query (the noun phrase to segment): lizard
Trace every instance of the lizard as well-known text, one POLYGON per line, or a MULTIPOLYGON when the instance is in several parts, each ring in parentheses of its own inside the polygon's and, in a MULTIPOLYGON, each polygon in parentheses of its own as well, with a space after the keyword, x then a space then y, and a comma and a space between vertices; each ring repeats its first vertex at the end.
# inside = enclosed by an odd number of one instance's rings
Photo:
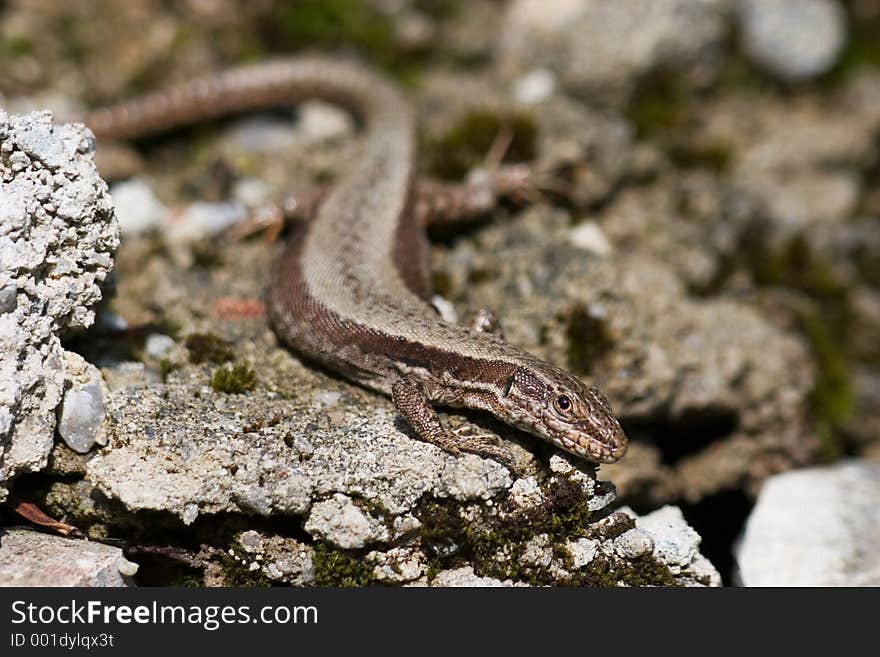
POLYGON ((615 462, 626 454, 628 440, 604 394, 572 374, 506 342, 485 320, 469 327, 443 320, 432 304, 427 227, 483 210, 499 196, 523 183, 522 171, 508 166, 458 191, 416 182, 415 112, 397 86, 363 65, 317 56, 301 56, 245 65, 89 113, 84 119, 98 139, 132 139, 221 116, 296 103, 311 97, 333 102, 352 112, 364 126, 362 152, 317 203, 309 220, 295 224, 267 284, 267 313, 277 336, 295 352, 359 385, 389 396, 401 417, 418 437, 456 455, 467 451, 511 465, 509 452, 485 436, 472 436, 446 429, 434 407, 455 407, 485 411, 505 423, 539 437, 572 454, 597 463, 615 462))

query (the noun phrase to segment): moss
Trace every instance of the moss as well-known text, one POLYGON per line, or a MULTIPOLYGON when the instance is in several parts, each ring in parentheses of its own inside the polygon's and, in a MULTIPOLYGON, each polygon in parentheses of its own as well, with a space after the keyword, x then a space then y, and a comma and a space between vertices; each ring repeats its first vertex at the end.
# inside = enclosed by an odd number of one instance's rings
POLYGON ((649 586, 660 586, 675 587, 680 586, 669 568, 651 556, 644 556, 624 563, 615 561, 603 555, 598 555, 583 569, 574 575, 571 583, 578 586, 601 587, 615 587, 621 584, 640 587, 649 586))
POLYGON ((448 272, 441 270, 437 270, 432 273, 432 288, 435 294, 445 298, 449 298, 453 291, 453 282, 451 277, 448 272))
POLYGON ((633 125, 638 138, 649 138, 662 136, 670 132, 682 129, 686 124, 691 111, 687 86, 682 76, 669 72, 658 72, 643 81, 635 93, 627 109, 626 115, 633 125))
POLYGON ((498 278, 499 274, 498 268, 493 266, 484 266, 486 267, 481 267, 471 270, 468 275, 468 282, 475 285, 487 282, 492 280, 498 278))
POLYGON ((167 379, 168 375, 175 370, 178 369, 178 365, 173 362, 167 357, 162 357, 159 362, 159 369, 160 377, 164 383, 167 379))
POLYGON ((806 236, 802 233, 791 238, 779 248, 774 250, 768 246, 769 241, 766 236, 760 232, 746 237, 744 251, 756 282, 760 285, 781 285, 799 290, 818 298, 841 297, 845 292, 845 286, 834 273, 830 265, 816 254, 811 247, 806 236))
POLYGON ((234 554, 223 553, 219 559, 223 572, 225 584, 230 587, 264 588, 273 586, 272 580, 259 568, 251 571, 250 566, 254 559, 236 545, 231 550, 234 554))
POLYGON ((222 367, 216 370, 210 382, 212 389, 216 391, 231 394, 241 393, 253 390, 256 384, 256 376, 254 371, 246 365, 240 364, 230 367, 222 367))
POLYGON ((569 312, 565 320, 568 344, 567 351, 567 360, 569 368, 578 374, 585 375, 590 373, 596 361, 611 349, 614 343, 606 322, 590 313, 584 305, 576 305, 569 312))
POLYGON ((221 251, 217 243, 209 240, 202 240, 194 244, 191 248, 193 258, 193 262, 195 266, 208 269, 216 268, 223 264, 221 251))
POLYGON ((264 27, 264 32, 270 43, 277 42, 281 48, 294 44, 299 48, 314 47, 324 49, 353 48, 364 54, 378 66, 402 82, 411 81, 418 77, 421 69, 419 58, 411 56, 404 57, 395 38, 395 28, 393 18, 370 3, 359 0, 300 0, 290 3, 280 3, 264 27))
POLYGON ((483 163, 497 136, 504 130, 510 130, 512 137, 511 142, 503 158, 505 162, 522 162, 535 159, 538 130, 536 121, 532 115, 521 112, 501 112, 483 109, 471 111, 462 117, 444 133, 425 144, 424 151, 430 173, 438 177, 457 180, 463 177, 472 169, 483 163))
POLYGON ((429 564, 428 579, 443 569, 469 562, 477 575, 528 582, 534 585, 548 585, 576 583, 572 581, 559 582, 559 574, 549 567, 524 562, 522 558, 533 538, 544 533, 548 536, 550 549, 560 562, 570 565, 571 555, 566 543, 571 539, 593 535, 596 529, 590 527, 589 499, 578 484, 565 478, 555 477, 541 487, 545 504, 526 509, 516 507, 508 500, 502 500, 492 508, 479 505, 462 505, 453 501, 426 500, 420 505, 417 514, 421 522, 420 535, 429 564))
POLYGON ((204 333, 198 333, 187 336, 185 345, 189 352, 191 363, 198 364, 208 362, 216 364, 222 364, 233 360, 234 356, 230 343, 217 335, 204 333))
POLYGON ((13 58, 24 56, 30 54, 33 50, 33 43, 29 37, 22 35, 13 35, 6 38, 3 43, 3 51, 8 55, 13 58))
POLYGON ((732 150, 729 144, 718 142, 704 144, 682 143, 672 144, 667 148, 667 153, 674 164, 683 169, 706 169, 720 174, 729 171, 733 155, 732 150))
POLYGON ((823 82, 830 85, 843 84, 855 74, 866 69, 880 69, 880 41, 877 37, 880 26, 880 17, 875 17, 865 20, 857 20, 851 15, 849 23, 849 33, 845 50, 838 59, 836 65, 825 77, 823 82))
POLYGON ((835 459, 842 455, 843 445, 840 429, 850 418, 854 412, 855 402, 848 360, 843 346, 839 340, 835 339, 833 331, 818 308, 814 304, 798 312, 798 318, 802 331, 809 341, 818 367, 818 371, 815 384, 810 396, 810 403, 816 423, 816 429, 824 455, 829 459, 835 459))
POLYGON ((350 552, 339 549, 325 542, 317 542, 314 546, 314 550, 312 559, 315 573, 314 583, 318 586, 333 587, 364 587, 374 582, 373 569, 360 558, 350 552))

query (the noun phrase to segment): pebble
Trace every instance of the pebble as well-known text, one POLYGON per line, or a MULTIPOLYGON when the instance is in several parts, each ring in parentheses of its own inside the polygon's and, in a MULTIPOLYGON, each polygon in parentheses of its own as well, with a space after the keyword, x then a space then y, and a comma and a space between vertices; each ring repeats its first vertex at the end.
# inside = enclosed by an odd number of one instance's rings
POLYGON ((745 54, 756 64, 768 72, 786 80, 796 81, 810 79, 829 71, 834 65, 846 44, 847 36, 846 16, 842 6, 834 0, 738 0, 736 6, 745 54))
POLYGON ((145 181, 136 178, 114 184, 109 191, 114 201, 121 232, 123 236, 132 236, 145 233, 159 226, 162 221, 167 215, 168 209, 155 195, 152 189, 145 181))
POLYGON ((83 385, 72 388, 65 393, 58 421, 58 433, 70 448, 79 453, 87 453, 95 443, 104 418, 104 407, 102 390, 100 380, 93 379, 83 385))

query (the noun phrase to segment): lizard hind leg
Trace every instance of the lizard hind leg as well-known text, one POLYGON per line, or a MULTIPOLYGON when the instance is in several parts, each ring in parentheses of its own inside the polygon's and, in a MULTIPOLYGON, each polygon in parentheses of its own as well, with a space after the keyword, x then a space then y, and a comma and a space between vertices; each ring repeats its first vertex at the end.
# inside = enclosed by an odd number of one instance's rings
POLYGON ((423 386, 413 378, 401 377, 392 385, 392 399, 398 411, 417 436, 427 442, 431 443, 452 454, 467 452, 495 460, 508 467, 514 463, 510 453, 491 439, 484 436, 462 435, 444 428, 437 413, 432 406, 423 386))

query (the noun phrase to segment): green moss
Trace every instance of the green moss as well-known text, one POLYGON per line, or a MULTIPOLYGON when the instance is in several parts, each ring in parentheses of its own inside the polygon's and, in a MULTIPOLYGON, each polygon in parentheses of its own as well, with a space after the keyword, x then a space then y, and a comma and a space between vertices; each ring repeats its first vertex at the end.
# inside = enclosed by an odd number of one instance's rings
POLYGON ((367 586, 374 581, 372 567, 364 563, 362 559, 347 551, 341 550, 325 542, 317 542, 314 546, 314 550, 312 559, 315 575, 314 581, 317 586, 334 587, 360 587, 367 586))
POLYGON ((866 69, 880 69, 880 40, 877 35, 880 30, 880 17, 865 21, 850 21, 850 33, 847 40, 847 46, 830 73, 825 76, 824 82, 833 85, 844 83, 855 74, 866 69))
POLYGON ((453 285, 452 278, 447 271, 437 270, 432 273, 432 288, 435 294, 445 298, 449 298, 453 291, 453 285))
POLYGON ((189 352, 191 363, 198 364, 208 362, 216 364, 221 364, 232 361, 235 358, 229 342, 222 338, 213 334, 197 333, 186 336, 185 345, 189 352))
MULTIPOLYGON (((555 477, 541 487, 545 503, 533 508, 524 509, 516 507, 508 500, 502 500, 492 508, 479 505, 462 505, 453 501, 426 500, 419 506, 418 515, 421 522, 420 535, 429 564, 428 579, 440 571, 466 562, 472 565, 477 575, 528 582, 534 585, 574 584, 581 585, 616 585, 619 580, 636 580, 636 574, 614 571, 614 577, 603 583, 597 576, 589 580, 590 572, 578 570, 568 581, 559 581, 560 574, 549 567, 524 562, 522 558, 534 537, 543 534, 548 536, 550 548, 557 560, 571 568, 572 558, 566 542, 581 537, 612 539, 634 525, 629 516, 617 523, 590 525, 589 499, 578 484, 565 478, 555 477)), ((664 585, 671 574, 659 573, 650 583, 664 585)), ((645 570, 640 562, 626 567, 645 570)), ((642 578, 651 578, 654 572, 642 572, 642 578)), ((622 562, 614 567, 621 569, 625 566, 622 562)))
POLYGON ((504 156, 504 162, 522 162, 532 160, 536 155, 538 127, 533 115, 521 112, 500 112, 482 109, 472 111, 464 115, 445 133, 426 142, 424 152, 430 173, 438 177, 457 180, 463 177, 472 169, 483 163, 497 136, 504 130, 511 130, 512 140, 504 156))
POLYGON ((167 380, 168 375, 175 370, 178 369, 178 365, 172 362, 169 358, 165 357, 160 359, 159 364, 159 371, 161 378, 163 382, 167 380))
POLYGON ((611 560, 607 557, 598 555, 583 569, 575 574, 571 583, 577 586, 602 587, 615 587, 622 583, 629 586, 658 586, 675 587, 680 586, 669 568, 651 556, 644 556, 624 563, 611 560))
POLYGON ((283 47, 288 47, 292 44, 299 48, 316 47, 321 49, 354 48, 365 55, 377 65, 403 82, 415 80, 420 74, 420 63, 418 58, 401 51, 395 38, 395 27, 392 17, 376 8, 373 3, 367 3, 360 0, 298 0, 290 3, 279 3, 277 10, 273 12, 265 30, 270 40, 276 42, 283 47))
POLYGON ((627 109, 626 116, 634 126, 637 138, 649 138, 663 136, 672 131, 681 130, 686 124, 691 111, 687 86, 681 75, 669 72, 658 72, 643 81, 635 93, 627 109))
POLYGON ((491 266, 484 267, 481 267, 471 270, 468 275, 468 282, 475 285, 487 282, 497 278, 499 275, 499 271, 497 267, 491 266))
POLYGON ((4 40, 3 45, 3 51, 11 57, 20 57, 30 54, 33 50, 33 42, 27 36, 21 35, 11 35, 4 40))
POLYGON ((756 282, 760 285, 780 285, 796 289, 818 298, 837 298, 845 294, 845 286, 837 277, 828 263, 820 258, 812 249, 805 235, 800 233, 789 240, 779 248, 774 250, 767 245, 769 241, 764 234, 758 233, 747 238, 744 251, 756 282))
POLYGON ((813 305, 799 312, 798 317, 802 331, 809 341, 818 367, 816 382, 810 397, 810 403, 816 422, 816 430, 824 455, 829 459, 835 459, 842 455, 843 445, 840 429, 851 417, 855 407, 855 402, 848 360, 842 342, 835 338, 833 330, 819 309, 813 305))
POLYGON ((212 389, 216 391, 231 394, 241 393, 253 390, 256 384, 256 377, 255 372, 246 365, 240 364, 230 367, 222 367, 216 370, 210 382, 212 389))
POLYGON ((586 307, 582 305, 578 305, 571 309, 565 319, 566 329, 566 336, 568 341, 567 358, 569 368, 576 373, 583 375, 590 373, 595 363, 599 358, 610 350, 613 345, 613 340, 606 322, 589 313, 586 307))
POLYGON ((233 587, 263 588, 273 586, 272 580, 260 569, 251 570, 249 566, 253 561, 252 557, 236 545, 230 549, 234 554, 222 553, 220 560, 226 586, 233 587))
POLYGON ((671 144, 667 149, 667 153, 674 164, 683 169, 707 169, 719 174, 729 171, 733 155, 731 147, 727 144, 718 142, 704 144, 682 143, 671 144))

